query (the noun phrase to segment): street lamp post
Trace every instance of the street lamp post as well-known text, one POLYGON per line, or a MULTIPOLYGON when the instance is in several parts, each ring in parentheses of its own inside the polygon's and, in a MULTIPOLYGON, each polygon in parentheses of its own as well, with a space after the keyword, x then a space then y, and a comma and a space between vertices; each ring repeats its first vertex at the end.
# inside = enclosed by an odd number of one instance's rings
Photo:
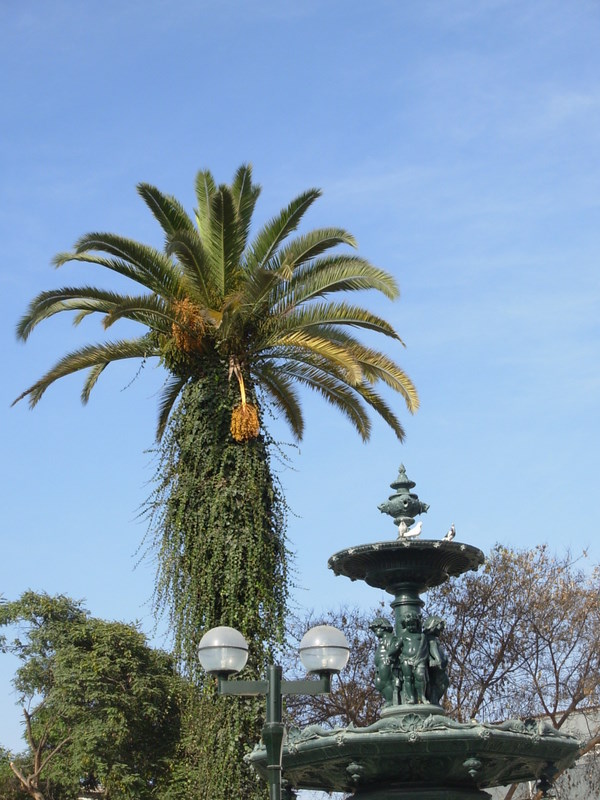
POLYGON ((319 675, 317 680, 286 681, 282 679, 282 668, 277 665, 269 665, 266 680, 241 680, 229 681, 229 677, 239 672, 246 664, 248 653, 248 645, 241 633, 234 628, 222 626, 211 629, 203 636, 199 646, 199 660, 206 672, 218 677, 218 693, 224 695, 251 696, 266 695, 266 720, 262 730, 262 736, 267 752, 267 771, 269 786, 270 800, 281 800, 281 784, 282 754, 285 729, 282 719, 282 697, 286 695, 314 695, 330 693, 331 675, 336 674, 346 665, 349 655, 349 646, 343 633, 333 626, 321 625, 312 628, 304 635, 299 648, 301 661, 308 673, 319 675))

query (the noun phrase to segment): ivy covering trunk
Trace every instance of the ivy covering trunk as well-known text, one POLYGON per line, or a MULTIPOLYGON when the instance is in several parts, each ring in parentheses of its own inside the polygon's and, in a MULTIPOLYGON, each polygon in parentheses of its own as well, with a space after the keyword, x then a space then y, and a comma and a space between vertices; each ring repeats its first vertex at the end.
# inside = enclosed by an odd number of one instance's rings
POLYGON ((234 440, 229 431, 232 407, 238 399, 235 387, 229 383, 226 369, 218 363, 208 374, 189 383, 184 390, 161 443, 157 473, 158 487, 149 504, 154 543, 158 558, 157 604, 169 609, 176 654, 190 675, 198 681, 197 646, 205 631, 217 625, 229 625, 240 630, 250 643, 249 662, 260 670, 272 655, 271 645, 282 642, 288 588, 285 537, 285 504, 271 470, 268 446, 263 435, 242 443, 234 440))
POLYGON ((271 470, 268 445, 263 435, 245 442, 236 442, 230 434, 231 412, 239 397, 235 383, 229 382, 227 367, 217 362, 209 372, 186 386, 161 443, 157 475, 158 487, 150 502, 151 523, 158 560, 157 604, 168 611, 177 657, 201 693, 186 696, 183 718, 184 732, 172 790, 205 800, 235 797, 264 797, 265 789, 242 759, 253 742, 259 742, 264 712, 264 699, 217 697, 214 680, 204 675, 197 665, 197 646, 205 630, 218 625, 229 625, 240 630, 249 643, 249 660, 244 676, 261 679, 274 655, 273 646, 282 642, 288 589, 285 535, 285 504, 271 470))

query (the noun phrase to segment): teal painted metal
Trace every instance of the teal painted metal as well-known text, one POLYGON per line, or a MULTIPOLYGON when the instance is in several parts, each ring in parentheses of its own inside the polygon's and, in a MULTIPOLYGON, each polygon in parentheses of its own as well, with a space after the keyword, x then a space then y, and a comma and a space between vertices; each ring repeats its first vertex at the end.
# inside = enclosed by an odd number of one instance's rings
MULTIPOLYGON (((328 561, 333 574, 364 582, 393 595, 394 625, 379 617, 370 626, 376 637, 376 686, 386 700, 380 720, 367 728, 325 728, 314 724, 302 730, 290 729, 283 751, 283 776, 291 787, 353 793, 354 800, 481 800, 489 796, 484 788, 534 780, 544 792, 549 788, 556 773, 573 764, 582 744, 574 737, 564 734, 538 720, 509 720, 497 725, 476 722, 460 723, 446 716, 439 702, 448 686, 447 658, 438 638, 445 622, 439 617, 422 618, 422 593, 468 571, 478 569, 485 561, 480 549, 457 541, 404 538, 360 545, 335 553, 328 561)), ((406 525, 412 520, 405 514, 417 508, 418 498, 408 491, 415 486, 402 468, 392 487, 398 489, 385 510, 406 525)), ((246 758, 262 776, 266 774, 267 753, 261 744, 246 758)))
MULTIPOLYGON (((397 713, 384 717, 367 728, 328 728, 316 725, 289 731, 283 754, 283 775, 289 783, 298 788, 355 793, 358 800, 367 792, 398 793, 401 788, 424 791, 481 791, 488 787, 524 781, 551 780, 554 774, 573 763, 580 745, 577 739, 560 733, 538 720, 510 720, 499 725, 474 722, 460 723, 444 715, 441 710, 430 705, 417 705, 409 708, 398 708, 397 713)), ((264 775, 265 749, 259 746, 247 759, 264 775)))
POLYGON ((266 719, 262 731, 262 740, 266 756, 264 769, 261 773, 268 783, 270 800, 282 800, 282 759, 283 743, 286 730, 282 720, 282 695, 315 695, 329 693, 331 684, 331 676, 327 674, 320 676, 318 680, 283 681, 281 666, 271 664, 268 668, 267 680, 263 681, 229 680, 226 674, 218 674, 218 694, 240 696, 266 696, 266 719))
POLYGON ((267 755, 267 770, 270 793, 270 800, 281 800, 281 779, 283 742, 285 731, 285 727, 282 721, 282 671, 280 666, 270 665, 268 669, 268 676, 269 690, 267 696, 266 721, 262 733, 262 737, 265 744, 267 755))
POLYGON ((386 501, 378 506, 380 511, 393 517, 395 525, 399 526, 403 524, 408 528, 413 525, 415 521, 414 517, 422 513, 426 513, 429 506, 419 500, 418 496, 410 491, 416 484, 407 477, 405 467, 401 464, 398 476, 389 486, 396 491, 386 501))
POLYGON ((438 638, 445 624, 440 617, 422 618, 420 593, 447 580, 450 575, 457 576, 471 570, 477 570, 484 561, 484 554, 477 548, 456 542, 401 539, 393 541, 353 547, 335 554, 329 560, 329 566, 336 575, 343 575, 353 580, 363 580, 373 586, 390 592, 395 597, 391 603, 395 616, 395 628, 380 617, 373 621, 371 628, 378 639, 375 659, 376 671, 376 686, 386 699, 386 714, 390 706, 433 703, 438 706, 448 686, 447 657, 438 638))

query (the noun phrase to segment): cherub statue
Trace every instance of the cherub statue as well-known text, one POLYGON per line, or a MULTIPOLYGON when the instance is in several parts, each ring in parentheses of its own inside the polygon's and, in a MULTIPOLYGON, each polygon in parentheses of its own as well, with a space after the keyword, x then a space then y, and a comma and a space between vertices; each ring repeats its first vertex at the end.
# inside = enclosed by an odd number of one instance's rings
POLYGON ((378 639, 378 645, 375 654, 375 686, 383 696, 388 706, 397 703, 398 691, 397 660, 402 647, 402 641, 393 634, 393 627, 387 619, 378 616, 369 626, 378 639))
POLYGON ((402 674, 402 692, 401 696, 403 704, 428 703, 429 677, 428 669, 429 659, 429 643, 428 638, 422 629, 421 618, 417 611, 409 610, 403 617, 401 621, 403 630, 401 636, 402 648, 399 661, 402 674))
POLYGON ((429 701, 434 704, 439 705, 442 697, 448 688, 449 682, 447 671, 448 657, 443 647, 438 638, 439 634, 444 630, 445 624, 444 620, 437 616, 430 616, 425 621, 423 630, 428 640, 429 656, 429 701))

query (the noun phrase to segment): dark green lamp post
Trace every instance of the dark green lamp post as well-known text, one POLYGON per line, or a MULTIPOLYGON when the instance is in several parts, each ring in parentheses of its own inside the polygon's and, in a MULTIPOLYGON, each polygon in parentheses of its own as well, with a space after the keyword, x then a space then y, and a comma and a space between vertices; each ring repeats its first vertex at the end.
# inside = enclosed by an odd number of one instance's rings
POLYGON ((281 780, 282 756, 285 727, 282 720, 282 696, 287 695, 315 695, 329 693, 332 674, 336 674, 346 665, 349 655, 349 646, 343 633, 333 626, 321 625, 312 628, 304 635, 299 648, 301 661, 308 673, 319 675, 317 680, 286 681, 282 679, 282 668, 276 664, 268 667, 266 680, 260 681, 235 680, 229 682, 229 677, 241 671, 246 664, 248 653, 248 646, 242 634, 234 628, 222 626, 211 629, 202 637, 199 647, 199 660, 206 672, 217 677, 219 694, 245 696, 266 695, 266 720, 262 732, 262 736, 267 758, 266 770, 271 800, 281 800, 281 780))

